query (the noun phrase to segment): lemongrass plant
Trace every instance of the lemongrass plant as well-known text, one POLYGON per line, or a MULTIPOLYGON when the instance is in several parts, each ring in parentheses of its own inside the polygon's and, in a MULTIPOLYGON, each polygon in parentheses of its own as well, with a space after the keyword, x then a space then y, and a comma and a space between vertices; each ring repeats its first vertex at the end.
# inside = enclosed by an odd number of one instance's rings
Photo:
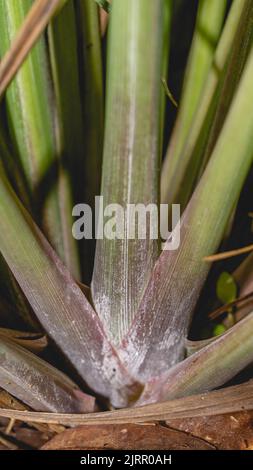
MULTIPOLYGON (((0 386, 36 411, 77 412, 94 410, 95 396, 118 408, 155 402, 211 390, 225 384, 253 361, 253 314, 247 311, 247 316, 219 337, 191 344, 193 354, 186 359, 186 348, 192 319, 211 266, 204 258, 218 250, 252 165, 253 151, 253 0, 203 0, 199 1, 195 27, 175 126, 167 152, 163 155, 167 103, 164 87, 174 70, 167 71, 170 54, 172 24, 176 3, 172 0, 114 0, 110 2, 90 0, 0 0, 1 53, 0 74, 1 118, 0 139, 0 207, 1 295, 10 316, 14 310, 23 320, 23 329, 34 328, 48 336, 49 346, 47 357, 50 364, 26 348, 26 342, 18 343, 15 334, 0 329, 0 386), (123 237, 98 237, 91 286, 81 284, 90 264, 90 254, 75 241, 72 215, 82 215, 82 203, 89 203, 92 208, 99 193, 100 177, 104 207, 114 203, 114 210, 130 205, 157 206, 161 200, 170 207, 160 224, 165 224, 173 202, 182 204, 180 241, 173 251, 169 250, 171 235, 163 246, 161 238, 151 239, 151 218, 148 218, 143 239, 128 236, 132 220, 126 218, 122 227, 123 237), (106 38, 106 66, 103 63, 98 8, 103 7, 109 14, 109 27, 106 38), (57 347, 57 359, 53 353, 52 345, 57 347)), ((252 265, 247 261, 247 269, 241 269, 242 293, 252 284, 252 265)), ((9 319, 14 330, 16 326, 14 316, 9 319)))

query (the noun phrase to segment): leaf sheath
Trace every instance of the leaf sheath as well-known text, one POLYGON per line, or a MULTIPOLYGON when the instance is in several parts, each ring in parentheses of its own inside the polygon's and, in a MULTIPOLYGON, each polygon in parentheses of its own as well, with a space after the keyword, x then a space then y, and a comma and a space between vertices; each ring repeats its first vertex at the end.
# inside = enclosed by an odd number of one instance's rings
MULTIPOLYGON (((114 203, 119 204, 125 209, 128 204, 140 204, 158 203, 159 192, 161 91, 161 76, 163 69, 163 11, 166 4, 162 1, 148 2, 144 0, 134 1, 119 0, 112 3, 109 31, 109 39, 106 116, 102 182, 102 194, 104 198, 104 207, 114 203)), ((125 220, 123 239, 98 239, 92 285, 93 302, 100 317, 113 342, 117 344, 127 331, 137 309, 143 289, 159 253, 159 240, 127 239, 129 221, 125 220)))
POLYGON ((181 244, 178 250, 172 251, 164 249, 156 264, 143 298, 138 313, 130 331, 123 341, 120 354, 125 363, 130 367, 134 374, 144 380, 163 373, 167 369, 179 361, 184 356, 184 340, 187 335, 192 315, 210 267, 203 260, 207 253, 216 251, 222 239, 225 227, 252 163, 253 147, 252 141, 253 127, 253 110, 251 104, 253 97, 253 49, 252 49, 237 92, 220 136, 208 165, 181 220, 181 244))

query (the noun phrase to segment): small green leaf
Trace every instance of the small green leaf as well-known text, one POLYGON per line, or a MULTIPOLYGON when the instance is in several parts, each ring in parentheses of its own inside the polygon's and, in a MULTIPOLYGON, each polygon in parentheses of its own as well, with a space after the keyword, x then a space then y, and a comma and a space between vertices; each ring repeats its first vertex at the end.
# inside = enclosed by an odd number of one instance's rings
POLYGON ((232 302, 236 299, 237 295, 237 287, 232 275, 227 272, 223 272, 220 276, 218 280, 216 290, 217 296, 219 299, 223 304, 227 304, 232 302))
POLYGON ((226 328, 223 324, 219 324, 215 326, 213 332, 213 336, 219 336, 225 332, 226 332, 226 328))

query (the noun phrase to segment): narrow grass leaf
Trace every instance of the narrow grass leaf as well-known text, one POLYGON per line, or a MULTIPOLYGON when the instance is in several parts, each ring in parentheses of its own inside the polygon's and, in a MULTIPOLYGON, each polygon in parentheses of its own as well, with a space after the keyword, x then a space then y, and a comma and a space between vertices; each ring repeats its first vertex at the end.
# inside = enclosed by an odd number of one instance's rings
MULTIPOLYGON (((15 321, 16 317, 21 317, 27 325, 38 330, 39 328, 38 324, 31 313, 31 310, 22 292, 3 257, 0 254, 0 291, 6 300, 8 299, 9 303, 15 308, 15 312, 13 312, 12 318, 8 318, 8 322, 15 321)), ((6 144, 6 136, 2 129, 0 129, 0 158, 3 163, 9 179, 25 205, 25 206, 30 208, 30 203, 26 186, 21 174, 20 169, 17 163, 6 144)))
MULTIPOLYGON (((35 1, 28 15, 5 57, 0 64, 0 99, 10 83, 39 37, 42 33, 52 17, 53 17, 66 2, 68 0, 35 0, 35 1)), ((1 5, 7 2, 5 0, 1 0, 1 5)))
POLYGON ((211 337, 213 338, 210 338, 202 340, 190 341, 192 340, 186 340, 185 346, 186 350, 186 357, 188 357, 199 351, 208 345, 213 342, 218 338, 214 337, 211 337))
MULTIPOLYGON (((112 3, 109 31, 106 117, 102 183, 102 194, 104 198, 104 207, 115 203, 125 210, 128 204, 140 204, 158 203, 159 195, 160 140, 161 128, 160 122, 161 110, 161 75, 163 71, 163 27, 165 2, 159 0, 155 2, 118 0, 112 3)), ((117 344, 129 328, 139 303, 142 291, 159 253, 159 240, 130 239, 127 235, 130 223, 126 218, 121 237, 98 239, 92 285, 93 299, 97 312, 113 342, 117 344)))
POLYGON ((253 331, 253 314, 251 313, 248 317, 241 321, 220 337, 171 369, 168 373, 156 381, 152 382, 148 384, 140 401, 141 405, 151 402, 161 401, 209 391, 218 387, 229 381, 239 372, 247 366, 251 364, 253 360, 253 347, 252 343, 253 331))
POLYGON ((250 294, 253 293, 253 254, 251 254, 240 264, 238 268, 234 271, 233 276, 239 287, 240 291, 240 297, 250 296, 249 301, 241 305, 237 310, 235 314, 237 320, 244 318, 252 309, 252 299, 250 294))
MULTIPOLYGON (((238 26, 232 46, 232 48, 224 75, 220 81, 218 101, 214 117, 207 140, 203 158, 198 172, 198 176, 201 175, 205 166, 208 161, 224 123, 226 116, 235 93, 243 71, 253 40, 253 0, 247 0, 244 5, 238 26)), ((234 214, 232 214, 232 221, 234 214)))
MULTIPOLYGON (((28 187, 33 196, 33 202, 32 209, 37 221, 62 259, 74 275, 78 277, 78 266, 75 243, 71 231, 71 215, 72 207, 67 178, 63 170, 63 163, 59 168, 59 160, 62 150, 57 139, 57 123, 59 123, 59 116, 55 110, 53 93, 50 83, 50 76, 46 51, 45 38, 41 38, 31 52, 7 91, 6 96, 6 102, 9 126, 12 140, 15 145, 15 149, 22 165, 28 187)), ((0 46, 1 56, 10 46, 13 38, 19 30, 32 4, 32 0, 24 0, 20 2, 11 0, 0 2, 0 12, 2 39, 0 46)), ((30 36, 33 30, 29 30, 30 36)))
POLYGON ((41 324, 47 333, 55 342, 84 380, 95 392, 111 399, 115 406, 124 406, 140 392, 140 387, 132 379, 122 366, 116 353, 108 341, 105 335, 99 319, 84 295, 69 273, 21 204, 16 197, 1 168, 0 189, 0 214, 1 222, 0 249, 41 324))
MULTIPOLYGON (((80 189, 80 180, 83 188, 84 174, 84 126, 82 116, 79 76, 78 49, 78 43, 75 12, 73 0, 69 0, 58 15, 53 19, 49 25, 48 32, 50 59, 58 118, 56 123, 57 127, 57 144, 61 162, 61 166, 59 178, 59 199, 64 202, 60 204, 61 216, 65 227, 71 227, 73 223, 72 216, 72 212, 74 201, 77 201, 77 194, 80 189), (66 43, 68 44, 67 50, 61 46, 66 43)), ((80 279, 79 264, 77 250, 77 245, 74 241, 72 234, 70 230, 65 230, 66 241, 65 246, 71 249, 64 256, 69 258, 67 264, 69 266, 73 266, 72 271, 76 279, 80 279)))
POLYGON ((168 203, 168 193, 173 185, 174 171, 178 166, 180 162, 180 157, 195 114, 199 104, 209 71, 211 67, 216 47, 221 31, 224 19, 227 4, 227 0, 201 0, 199 4, 194 34, 186 71, 185 76, 179 110, 176 123, 169 146, 163 168, 162 179, 162 198, 163 202, 168 203))
POLYGON ((200 417, 215 416, 227 413, 234 413, 245 410, 253 410, 252 394, 253 390, 253 380, 239 385, 203 394, 191 396, 159 403, 139 407, 100 413, 84 414, 74 414, 26 412, 13 410, 0 409, 0 416, 8 418, 12 418, 23 421, 27 423, 44 423, 68 426, 108 424, 139 423, 161 422, 174 419, 200 417))
POLYGON ((78 2, 76 6, 77 10, 77 18, 79 38, 80 60, 80 79, 82 103, 84 122, 84 147, 85 157, 84 166, 85 176, 82 174, 82 185, 85 178, 85 199, 93 208, 95 203, 95 197, 100 194, 103 147, 104 125, 104 90, 101 43, 99 22, 98 9, 94 0, 88 0, 84 2, 78 2))
POLYGON ((38 354, 44 351, 48 345, 48 341, 46 336, 41 333, 26 332, 14 330, 12 329, 0 328, 0 337, 6 338, 28 350, 36 354, 38 354))
POLYGON ((84 411, 94 411, 94 398, 90 396, 83 394, 68 377, 44 361, 18 345, 4 337, 0 337, 0 386, 7 391, 37 411, 66 412, 72 412, 76 413, 84 411))
MULTIPOLYGON (((249 5, 248 0, 235 0, 232 5, 216 51, 215 52, 212 66, 206 80, 199 104, 196 110, 186 137, 183 141, 183 147, 180 142, 179 153, 176 157, 166 158, 164 164, 162 174, 161 195, 162 202, 170 204, 175 203, 180 203, 184 209, 189 198, 201 167, 207 145, 218 104, 219 98, 223 98, 222 94, 224 82, 228 68, 229 61, 232 57, 233 53, 238 52, 238 46, 245 31, 243 26, 238 30, 242 17, 247 10, 249 5)), ((239 66, 234 72, 236 77, 241 74, 241 69, 239 66)), ((234 90, 234 86, 229 94, 228 102, 230 103, 234 90)), ((240 56, 240 50, 238 60, 245 61, 245 55, 240 56)), ((173 150, 173 139, 172 141, 168 156, 173 150)), ((226 116, 227 110, 227 106, 224 110, 221 108, 224 117, 224 111, 226 116)), ((237 84, 237 80, 230 83, 237 84)), ((246 16, 244 19, 248 25, 246 16)))
POLYGON ((206 253, 216 251, 221 241, 225 227, 252 163, 253 149, 252 139, 253 129, 253 110, 251 104, 253 97, 252 81, 253 77, 253 50, 251 50, 244 73, 221 134, 205 172, 181 220, 181 243, 179 249, 175 251, 166 250, 166 246, 156 264, 135 319, 129 333, 123 340, 120 355, 133 374, 144 380, 161 374, 184 357, 184 340, 187 335, 192 315, 210 267, 203 260, 206 253))

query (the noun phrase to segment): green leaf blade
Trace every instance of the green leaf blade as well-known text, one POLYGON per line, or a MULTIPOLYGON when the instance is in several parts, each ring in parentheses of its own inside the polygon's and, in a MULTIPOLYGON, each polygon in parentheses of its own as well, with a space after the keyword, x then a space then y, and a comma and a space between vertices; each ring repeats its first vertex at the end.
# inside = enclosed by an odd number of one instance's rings
MULTIPOLYGON (((109 40, 106 117, 102 183, 102 194, 104 198, 104 207, 113 203, 119 204, 124 208, 129 204, 140 204, 158 203, 159 197, 160 138, 161 132, 161 75, 163 71, 163 11, 166 3, 159 1, 155 2, 120 0, 112 3, 109 31, 109 40), (128 184, 122 184, 122 177, 127 180, 128 184)), ((131 323, 139 303, 142 290, 146 284, 148 276, 159 253, 159 240, 142 241, 126 239, 127 221, 123 240, 98 240, 92 286, 93 300, 97 311, 115 345, 119 342, 131 323)))
POLYGON ((224 18, 227 1, 214 0, 210 2, 209 0, 200 0, 199 5, 194 35, 185 75, 183 88, 177 121, 169 146, 163 168, 161 184, 161 192, 162 202, 166 203, 170 203, 175 199, 168 196, 175 184, 176 170, 181 162, 180 158, 197 109, 199 104, 212 63, 215 50, 221 31, 224 18))
POLYGON ((184 139, 180 140, 179 132, 179 152, 175 152, 169 159, 169 155, 173 150, 173 138, 171 142, 171 148, 165 160, 162 173, 161 194, 162 202, 170 204, 179 202, 184 210, 190 197, 194 186, 201 175, 216 142, 217 136, 224 121, 240 77, 245 60, 245 48, 241 54, 240 45, 242 40, 248 43, 248 33, 251 29, 250 15, 252 14, 252 5, 250 0, 235 0, 233 3, 213 59, 213 63, 209 73, 206 78, 206 82, 202 93, 200 102, 190 126, 184 139), (234 80, 230 79, 232 73, 234 80), (238 67, 235 66, 237 60, 238 67))
POLYGON ((239 87, 223 129, 206 170, 181 220, 181 244, 178 250, 168 252, 165 248, 156 264, 130 332, 125 338, 122 344, 120 355, 125 363, 130 367, 134 374, 144 380, 150 376, 161 373, 184 357, 184 339, 187 335, 189 326, 193 312, 210 268, 204 261, 207 252, 216 252, 223 236, 225 227, 252 163, 253 147, 252 141, 253 127, 253 113, 251 103, 253 96, 252 82, 253 78, 253 49, 252 49, 239 87))
MULTIPOLYGON (((57 124, 60 118, 55 107, 53 92, 50 81, 50 74, 45 40, 43 36, 31 51, 6 93, 6 101, 9 125, 12 139, 25 176, 28 187, 33 197, 33 205, 32 210, 37 221, 49 238, 53 246, 75 276, 79 276, 78 260, 75 242, 71 232, 71 213, 72 209, 71 196, 71 190, 68 180, 68 175, 63 174, 63 162, 59 164, 63 144, 57 141, 57 124)), ((26 18, 30 13, 33 2, 29 0, 18 2, 11 0, 9 2, 1 1, 0 6, 0 16, 2 23, 3 40, 0 45, 1 56, 8 50, 26 18)))
POLYGON ((189 395, 205 392, 212 390, 224 384, 234 377, 239 372, 252 363, 253 357, 253 348, 252 344, 253 330, 253 313, 248 316, 220 337, 170 370, 170 372, 159 380, 150 383, 147 387, 141 400, 141 405, 150 401, 158 401, 183 397, 189 395))
POLYGON ((100 194, 104 129, 104 86, 102 56, 102 49, 100 33, 98 9, 94 0, 86 0, 88 1, 78 3, 76 7, 78 26, 80 53, 80 76, 82 107, 84 120, 84 147, 85 159, 84 163, 85 179, 85 200, 89 202, 90 206, 93 208, 95 204, 95 197, 100 194))
POLYGON ((115 406, 125 406, 134 394, 139 393, 141 387, 128 373, 122 365, 115 351, 107 339, 98 317, 82 292, 58 257, 16 197, 1 168, 0 191, 0 213, 2 228, 0 238, 0 249, 5 259, 26 296, 37 318, 45 330, 65 355, 84 381, 97 393, 111 399, 115 406), (20 233, 17 239, 16 233, 20 233))
POLYGON ((71 380, 67 376, 26 350, 6 338, 0 337, 0 386, 7 391, 37 411, 66 412, 78 413, 86 410, 90 412, 94 410, 94 398, 90 396, 83 394, 71 380))

